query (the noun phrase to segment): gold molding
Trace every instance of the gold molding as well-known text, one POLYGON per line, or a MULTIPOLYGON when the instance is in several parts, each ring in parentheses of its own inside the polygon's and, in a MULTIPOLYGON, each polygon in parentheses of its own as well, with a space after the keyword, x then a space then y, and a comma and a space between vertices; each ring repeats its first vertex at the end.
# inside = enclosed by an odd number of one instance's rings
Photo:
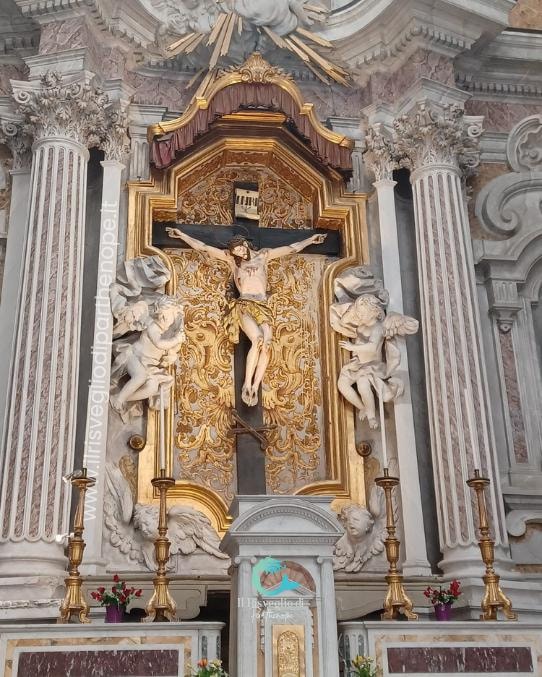
POLYGON ((189 124, 199 111, 207 109, 212 99, 222 90, 232 85, 246 83, 273 84, 287 92, 295 102, 301 115, 306 116, 314 130, 321 136, 330 142, 349 149, 354 149, 354 141, 348 137, 334 132, 323 125, 315 114, 314 104, 306 102, 300 90, 290 77, 279 68, 272 66, 263 59, 259 53, 255 52, 249 57, 245 63, 237 68, 220 72, 216 78, 210 81, 202 92, 196 94, 183 114, 174 120, 159 123, 149 126, 147 135, 149 143, 157 136, 172 132, 189 124))
MULTIPOLYGON (((321 364, 324 422, 322 432, 325 442, 327 479, 307 485, 295 493, 306 495, 332 495, 339 500, 351 500, 365 504, 365 491, 363 477, 363 461, 355 451, 353 410, 338 393, 336 383, 343 360, 337 337, 326 320, 333 297, 333 284, 336 276, 348 267, 369 262, 366 221, 367 194, 345 193, 343 178, 335 171, 309 160, 307 148, 295 136, 286 134, 272 119, 266 124, 259 115, 250 114, 252 121, 244 119, 245 133, 243 137, 228 135, 229 122, 225 120, 210 136, 209 144, 202 142, 178 162, 162 172, 155 171, 150 181, 133 181, 128 183, 129 202, 126 258, 158 254, 173 274, 166 293, 175 294, 176 284, 172 261, 166 252, 152 246, 152 231, 153 213, 167 211, 175 215, 179 184, 185 184, 201 166, 213 160, 226 165, 229 152, 246 152, 247 160, 256 149, 260 159, 265 157, 265 164, 279 165, 288 169, 290 177, 298 181, 300 190, 312 195, 314 219, 313 226, 340 230, 342 237, 342 258, 328 266, 324 272, 320 299, 321 335, 321 364), (262 136, 262 125, 267 127, 267 136, 262 136)), ((178 481, 169 494, 172 503, 189 504, 205 513, 221 534, 226 530, 231 521, 224 501, 212 490, 188 482, 178 481)), ((139 456, 138 500, 146 503, 158 500, 149 482, 156 471, 156 417, 149 416, 146 447, 139 456)), ((172 453, 171 420, 166 430, 166 445, 171 469, 172 453)))

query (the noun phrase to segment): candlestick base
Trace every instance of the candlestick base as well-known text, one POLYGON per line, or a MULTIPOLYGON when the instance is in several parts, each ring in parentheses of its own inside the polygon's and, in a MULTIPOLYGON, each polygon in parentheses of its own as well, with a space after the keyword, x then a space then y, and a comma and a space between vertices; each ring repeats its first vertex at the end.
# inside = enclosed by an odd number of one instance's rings
POLYGON ((396 528, 392 499, 392 489, 400 483, 399 478, 389 476, 388 468, 384 468, 384 475, 375 479, 375 483, 385 491, 387 526, 388 535, 385 541, 386 558, 389 564, 388 574, 385 579, 388 587, 383 607, 384 611, 381 616, 382 620, 393 620, 401 613, 405 615, 408 620, 415 620, 419 617, 413 610, 413 603, 406 593, 403 584, 403 577, 396 566, 399 560, 400 542, 395 536, 396 528))
POLYGON ((166 573, 170 554, 170 542, 167 536, 167 491, 176 484, 173 478, 165 477, 165 471, 161 471, 161 477, 151 479, 152 485, 158 489, 160 496, 160 505, 158 531, 159 535, 154 543, 157 566, 156 576, 153 580, 154 592, 146 607, 147 616, 142 620, 150 622, 172 621, 176 619, 176 604, 169 591, 169 580, 166 573))
POLYGON ((480 471, 476 468, 473 478, 467 480, 467 485, 474 490, 476 494, 479 519, 479 528, 480 532, 479 545, 483 562, 486 568, 485 574, 482 579, 485 586, 485 590, 481 605, 482 613, 479 620, 490 621, 497 620, 497 613, 500 608, 508 620, 518 620, 518 615, 513 611, 511 601, 504 593, 499 585, 500 578, 494 570, 494 540, 489 537, 489 524, 485 501, 485 488, 491 483, 488 478, 480 476, 480 471))
POLYGON ((80 623, 90 623, 88 616, 90 610, 82 590, 82 580, 79 571, 79 567, 82 561, 85 544, 82 536, 84 528, 84 511, 85 497, 87 489, 95 484, 95 478, 87 478, 85 469, 83 469, 81 477, 71 477, 71 484, 78 489, 78 503, 74 519, 73 535, 69 537, 68 552, 69 565, 68 570, 69 576, 65 579, 66 591, 65 596, 59 608, 60 614, 57 624, 69 623, 73 616, 78 617, 80 623))

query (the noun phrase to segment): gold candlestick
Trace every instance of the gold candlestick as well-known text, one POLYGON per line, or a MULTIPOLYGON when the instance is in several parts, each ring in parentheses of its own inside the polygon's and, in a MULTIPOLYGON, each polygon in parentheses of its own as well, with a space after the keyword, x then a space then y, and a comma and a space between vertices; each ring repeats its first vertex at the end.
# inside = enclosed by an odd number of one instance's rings
POLYGON ((165 476, 165 469, 161 469, 159 477, 151 480, 153 486, 159 490, 160 500, 158 531, 158 536, 155 542, 155 557, 158 566, 156 576, 153 580, 154 592, 146 607, 147 616, 143 618, 145 622, 171 621, 176 619, 176 604, 169 592, 169 580, 166 574, 166 567, 169 560, 170 541, 167 537, 167 492, 175 483, 175 479, 165 476))
POLYGON ((82 537, 84 526, 85 497, 87 489, 95 484, 96 479, 87 477, 87 469, 83 468, 81 472, 74 473, 70 479, 72 486, 78 488, 78 502, 74 520, 73 535, 69 536, 68 551, 69 566, 68 570, 69 576, 65 579, 66 591, 65 597, 60 606, 60 616, 57 623, 68 623, 73 615, 78 615, 80 623, 90 623, 88 618, 89 606, 82 592, 82 581, 79 571, 79 566, 82 562, 85 543, 82 537))
POLYGON ((393 488, 399 484, 399 478, 389 476, 389 469, 385 467, 383 476, 375 478, 375 483, 384 489, 386 504, 387 529, 388 535, 385 541, 386 556, 389 564, 389 568, 386 580, 388 588, 384 603, 384 612, 381 616, 382 620, 393 620, 401 611, 410 620, 416 620, 419 616, 413 612, 413 604, 403 588, 403 576, 399 571, 397 565, 399 558, 399 551, 400 541, 395 537, 396 527, 392 499, 393 488))
POLYGON ((494 541, 489 536, 489 526, 485 498, 485 487, 490 484, 490 479, 480 476, 480 471, 475 469, 473 478, 467 480, 467 485, 475 490, 476 494, 479 518, 479 526, 480 534, 479 545, 482 557, 486 570, 483 580, 485 585, 485 592, 481 604, 482 613, 480 620, 497 620, 497 612, 500 607, 508 620, 517 620, 518 616, 512 609, 512 603, 499 586, 500 576, 495 573, 494 566, 494 541))

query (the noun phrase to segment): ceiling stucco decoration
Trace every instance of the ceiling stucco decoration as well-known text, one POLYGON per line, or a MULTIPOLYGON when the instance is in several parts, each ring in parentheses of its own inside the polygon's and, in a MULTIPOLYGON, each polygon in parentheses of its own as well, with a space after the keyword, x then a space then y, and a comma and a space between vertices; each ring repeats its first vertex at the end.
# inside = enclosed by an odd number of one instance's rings
POLYGON ((329 10, 323 6, 302 0, 139 0, 145 9, 156 17, 160 23, 157 32, 157 46, 163 59, 184 57, 203 73, 225 65, 238 65, 246 58, 247 50, 267 53, 271 51, 288 52, 317 77, 327 82, 327 78, 348 86, 348 71, 322 55, 333 49, 333 44, 312 31, 325 23, 329 10))

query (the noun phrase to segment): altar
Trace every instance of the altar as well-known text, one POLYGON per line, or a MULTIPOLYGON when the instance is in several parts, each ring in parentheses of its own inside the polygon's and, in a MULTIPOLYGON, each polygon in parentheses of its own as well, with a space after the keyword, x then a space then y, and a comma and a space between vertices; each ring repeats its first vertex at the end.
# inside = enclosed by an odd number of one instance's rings
POLYGON ((89 673, 119 675, 231 677, 350 677, 404 674, 537 674, 542 649, 536 634, 542 607, 542 371, 541 92, 539 79, 542 26, 528 1, 421 2, 210 0, 143 0, 42 3, 0 1, 0 582, 0 671, 13 676, 89 673))

